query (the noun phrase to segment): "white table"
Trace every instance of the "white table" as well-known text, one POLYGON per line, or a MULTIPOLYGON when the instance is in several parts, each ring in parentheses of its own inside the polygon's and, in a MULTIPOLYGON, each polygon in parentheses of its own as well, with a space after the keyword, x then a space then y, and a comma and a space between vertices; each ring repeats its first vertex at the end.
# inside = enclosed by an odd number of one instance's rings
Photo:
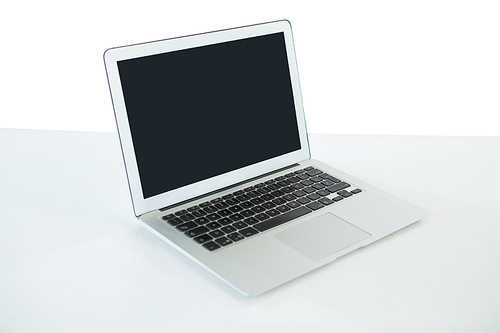
POLYGON ((242 297, 140 226, 133 214, 116 133, 102 133, 17 130, 0 129, 0 332, 228 332, 347 332, 500 332, 500 137, 438 137, 310 135, 310 143, 313 156, 428 210, 427 218, 401 231, 258 298, 242 297))

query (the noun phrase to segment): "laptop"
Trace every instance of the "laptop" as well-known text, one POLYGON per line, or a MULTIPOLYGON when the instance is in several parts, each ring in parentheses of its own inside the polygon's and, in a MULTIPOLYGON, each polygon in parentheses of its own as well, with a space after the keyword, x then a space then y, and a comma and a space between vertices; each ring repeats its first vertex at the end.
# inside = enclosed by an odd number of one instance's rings
POLYGON ((135 214, 149 230, 244 295, 251 296, 259 295, 331 262, 342 256, 376 241, 425 217, 428 213, 419 208, 320 161, 311 159, 290 22, 285 20, 109 49, 103 55, 135 214))

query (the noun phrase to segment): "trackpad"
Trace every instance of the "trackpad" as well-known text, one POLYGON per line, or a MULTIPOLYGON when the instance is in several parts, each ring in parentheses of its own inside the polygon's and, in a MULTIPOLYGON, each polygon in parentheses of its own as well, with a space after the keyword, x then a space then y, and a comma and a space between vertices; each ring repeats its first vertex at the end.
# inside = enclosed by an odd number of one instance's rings
POLYGON ((304 255, 314 261, 320 260, 367 238, 372 235, 362 230, 342 219, 330 213, 328 213, 319 217, 287 230, 275 235, 276 238, 304 255))

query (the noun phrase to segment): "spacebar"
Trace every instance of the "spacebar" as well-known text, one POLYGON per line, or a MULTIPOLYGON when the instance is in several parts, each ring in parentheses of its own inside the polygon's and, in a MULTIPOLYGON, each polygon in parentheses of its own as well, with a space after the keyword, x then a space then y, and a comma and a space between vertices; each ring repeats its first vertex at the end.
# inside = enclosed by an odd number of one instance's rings
POLYGON ((270 219, 255 225, 253 227, 260 231, 264 231, 272 228, 287 222, 304 215, 312 211, 303 205, 302 207, 296 209, 286 213, 282 214, 270 219))

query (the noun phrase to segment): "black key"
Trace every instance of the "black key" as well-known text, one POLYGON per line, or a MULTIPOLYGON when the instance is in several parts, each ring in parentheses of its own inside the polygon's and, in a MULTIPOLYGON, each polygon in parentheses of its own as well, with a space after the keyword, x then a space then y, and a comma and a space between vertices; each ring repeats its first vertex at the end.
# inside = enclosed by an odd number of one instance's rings
POLYGON ((207 224, 206 223, 206 227, 210 229, 211 230, 217 229, 222 226, 220 225, 222 224, 220 224, 216 222, 211 222, 207 224))
POLYGON ((218 219, 222 217, 221 216, 215 213, 211 213, 213 214, 210 214, 206 216, 209 220, 213 221, 218 219))
POLYGON ((316 169, 312 169, 312 170, 305 171, 307 172, 305 173, 311 177, 318 175, 322 173, 324 173, 320 170, 316 169))
POLYGON ((245 223, 253 225, 254 224, 260 222, 260 221, 253 217, 251 217, 244 220, 245 223))
POLYGON ((227 209, 223 209, 219 211, 218 210, 218 214, 224 217, 233 214, 233 212, 227 209))
POLYGON ((299 190, 294 192, 293 191, 293 195, 295 195, 297 197, 301 197, 306 195, 307 193, 303 191, 299 190))
POLYGON ((227 203, 223 202, 219 202, 214 205, 214 206, 218 208, 219 209, 223 209, 229 207, 229 205, 227 203))
POLYGON ((301 181, 301 179, 298 179, 300 178, 294 176, 294 177, 287 178, 288 181, 292 183, 295 183, 301 181))
POLYGON ((297 208, 301 206, 301 204, 295 201, 290 201, 292 202, 288 202, 287 205, 288 206, 292 208, 297 208))
POLYGON ((197 219, 196 219, 193 221, 200 225, 206 224, 207 223, 211 221, 207 219, 208 218, 202 217, 197 219))
POLYGON ((195 218, 195 216, 189 213, 188 213, 186 214, 185 214, 179 217, 184 221, 189 221, 195 218))
POLYGON ((182 210, 175 213, 176 216, 180 216, 184 214, 187 214, 187 210, 182 210))
POLYGON ((342 197, 346 198, 353 195, 353 194, 345 190, 343 190, 336 193, 342 196, 342 197))
POLYGON ((246 202, 241 203, 240 206, 246 209, 254 206, 254 204, 250 202, 246 201, 246 202))
POLYGON ((327 176, 329 177, 325 178, 335 183, 339 183, 342 181, 332 176, 327 176))
POLYGON ((234 222, 230 219, 226 217, 220 219, 218 221, 216 221, 222 225, 227 225, 232 223, 234 222))
POLYGON ((209 207, 205 207, 203 210, 208 213, 209 213, 209 214, 217 211, 218 209, 216 207, 212 206, 207 206, 209 207))
POLYGON ((311 202, 311 200, 305 197, 303 197, 298 199, 297 198, 297 202, 298 202, 302 204, 306 204, 311 202))
POLYGON ((285 187, 281 188, 281 192, 282 191, 286 193, 290 193, 295 191, 295 189, 290 186, 285 187))
POLYGON ((239 213, 239 214, 243 215, 245 217, 249 217, 255 215, 255 214, 256 213, 251 210, 246 210, 239 213))
POLYGON ((167 220, 175 218, 175 215, 173 214, 169 214, 167 215, 162 217, 163 220, 167 221, 167 220))
POLYGON ((226 233, 230 233, 236 231, 236 229, 234 227, 230 226, 224 226, 226 227, 222 227, 220 230, 226 233))
POLYGON ((305 187, 303 184, 299 183, 295 183, 291 185, 291 187, 297 190, 301 189, 305 187))
POLYGON ((302 180, 304 180, 308 178, 309 178, 309 176, 305 174, 300 174, 296 176, 298 178, 302 180))
POLYGON ((271 190, 266 187, 261 187, 263 188, 260 188, 256 191, 262 194, 265 194, 271 192, 271 190))
POLYGON ((255 188, 252 186, 249 187, 243 189, 245 190, 243 191, 248 192, 253 191, 255 188))
POLYGON ((280 190, 277 190, 270 193, 275 197, 279 197, 286 194, 286 193, 280 190))
POLYGON ((312 203, 305 205, 309 208, 313 210, 316 210, 321 208, 325 206, 324 205, 318 202, 312 202, 312 203))
POLYGON ((278 198, 271 201, 277 205, 281 205, 286 203, 287 202, 286 200, 281 198, 278 198))
POLYGON ((258 233, 258 231, 251 227, 249 227, 247 228, 239 231, 239 232, 246 237, 249 237, 254 235, 258 233))
POLYGON ((255 191, 250 191, 252 192, 249 192, 246 194, 252 198, 255 198, 261 195, 259 194, 261 193, 259 193, 255 191))
POLYGON ((351 193, 356 194, 362 192, 362 190, 358 188, 359 189, 355 189, 351 191, 351 193))
POLYGON ((265 201, 269 201, 275 198, 273 195, 269 194, 265 194, 261 196, 261 200, 262 199, 265 201))
POLYGON ((222 236, 225 234, 220 230, 216 230, 209 232, 209 235, 215 238, 217 238, 222 236))
POLYGON ((275 204, 271 202, 264 202, 266 203, 262 204, 262 207, 266 208, 267 209, 268 209, 276 207, 276 204, 275 204))
POLYGON ((308 194, 312 193, 316 191, 317 190, 312 187, 305 187, 307 188, 303 188, 302 191, 308 193, 308 194))
POLYGON ((329 191, 333 193, 339 191, 348 187, 350 187, 350 184, 343 182, 337 184, 326 188, 329 191))
POLYGON ((211 199, 211 203, 213 203, 214 204, 222 201, 222 198, 217 198, 212 200, 211 199))
POLYGON ((253 207, 250 209, 256 213, 260 213, 265 211, 266 209, 264 207, 260 206, 257 206, 253 207))
POLYGON ((283 180, 276 183, 282 187, 286 187, 290 185, 291 183, 285 180, 283 180))
POLYGON ((234 233, 227 235, 228 238, 235 242, 244 239, 244 236, 235 232, 236 233, 234 233))
POLYGON ((266 211, 266 214, 271 216, 271 217, 279 215, 281 213, 276 209, 270 209, 266 211))
POLYGON ((215 249, 221 248, 219 247, 221 246, 216 243, 212 241, 206 243, 204 243, 203 246, 204 247, 210 251, 217 250, 215 249))
POLYGON ((228 217, 232 220, 235 221, 243 220, 242 219, 246 216, 241 215, 243 214, 235 213, 237 214, 234 214, 228 217))
POLYGON ((225 237, 222 237, 215 240, 215 243, 216 241, 219 245, 224 246, 228 245, 232 243, 232 241, 225 237))
POLYGON ((250 196, 243 194, 244 195, 240 195, 236 197, 240 202, 242 202, 250 200, 251 198, 250 196))
POLYGON ((209 206, 210 204, 210 202, 205 202, 198 205, 203 208, 209 206))
POLYGON ((261 221, 263 221, 270 218, 267 214, 263 213, 261 213, 254 216, 254 217, 261 221))
POLYGON ((232 226, 238 229, 240 229, 244 228, 248 226, 245 222, 239 221, 241 222, 237 222, 233 224, 232 225, 232 226))
POLYGON ((206 233, 210 231, 209 229, 204 226, 199 226, 201 227, 195 228, 185 232, 186 235, 190 237, 195 237, 206 233))
POLYGON ((230 205, 234 205, 239 203, 239 201, 238 200, 234 198, 229 198, 231 199, 227 199, 225 202, 230 205))
POLYGON ((341 196, 338 196, 333 198, 331 199, 336 202, 345 199, 341 196))
POLYGON ((226 200, 233 197, 233 194, 230 194, 222 196, 222 199, 226 200))
POLYGON ((316 192, 316 189, 315 189, 311 187, 306 187, 301 190, 301 191, 305 192, 309 194, 310 193, 316 192))
POLYGON ((311 181, 307 179, 308 180, 304 180, 299 183, 303 184, 305 186, 309 186, 315 183, 311 181))
POLYGON ((277 205, 280 206, 286 204, 286 200, 282 198, 277 198, 272 201, 272 202, 277 205))
POLYGON ((280 206, 276 208, 278 211, 283 212, 290 211, 291 209, 290 207, 283 205, 284 206, 280 206))
POLYGON ((173 226, 176 226, 185 222, 180 219, 181 218, 176 217, 174 218, 166 220, 168 221, 166 222, 173 226))
POLYGON ((323 184, 325 186, 331 186, 335 184, 336 183, 330 180, 325 180, 320 183, 323 184))
POLYGON ((257 205, 261 204, 265 202, 263 199, 259 198, 253 198, 255 199, 251 199, 250 202, 256 205, 257 205))
POLYGON ((315 183, 319 183, 319 182, 323 181, 323 179, 319 177, 313 177, 309 179, 311 181, 315 183))
POLYGON ((308 198, 311 200, 316 200, 322 197, 316 194, 317 193, 313 193, 309 195, 307 195, 307 199, 308 198))
POLYGON ((327 205, 333 204, 331 203, 335 202, 327 198, 323 198, 321 199, 317 200, 326 206, 327 205))
POLYGON ((195 222, 191 221, 177 226, 176 228, 181 231, 186 231, 190 229, 194 228, 198 226, 195 222))
POLYGON ((272 218, 268 220, 255 225, 254 224, 254 228, 260 231, 264 231, 272 228, 287 222, 304 215, 311 212, 311 210, 304 206, 299 208, 285 213, 272 218))
POLYGON ((289 194, 282 197, 282 198, 288 201, 293 201, 297 199, 297 197, 291 194, 289 194))
POLYGON ((207 234, 203 234, 205 235, 198 236, 193 238, 195 241, 201 244, 213 239, 213 237, 207 234))
POLYGON ((201 210, 195 210, 197 211, 193 211, 192 214, 197 217, 199 217, 203 216, 207 214, 205 211, 201 210))
POLYGON ((233 213, 239 212, 244 210, 244 208, 242 208, 242 207, 238 205, 233 205, 235 206, 232 206, 228 209, 233 212, 235 212, 233 213))
MULTIPOLYGON (((321 183, 317 183, 317 184, 312 185, 312 187, 318 190, 320 190, 325 187, 325 185, 321 183)), ((333 185, 334 184, 330 184, 329 186, 333 185)))
POLYGON ((271 184, 267 186, 267 188, 273 191, 277 190, 281 187, 279 185, 275 184, 271 184))
POLYGON ((302 170, 306 171, 309 171, 314 169, 314 167, 310 166, 307 167, 302 170))
POLYGON ((319 190, 321 191, 317 191, 316 194, 317 194, 324 197, 327 196, 331 194, 329 191, 325 190, 319 190))
POLYGON ((234 197, 235 196, 238 196, 244 194, 244 191, 243 190, 239 190, 235 192, 233 192, 234 197))

